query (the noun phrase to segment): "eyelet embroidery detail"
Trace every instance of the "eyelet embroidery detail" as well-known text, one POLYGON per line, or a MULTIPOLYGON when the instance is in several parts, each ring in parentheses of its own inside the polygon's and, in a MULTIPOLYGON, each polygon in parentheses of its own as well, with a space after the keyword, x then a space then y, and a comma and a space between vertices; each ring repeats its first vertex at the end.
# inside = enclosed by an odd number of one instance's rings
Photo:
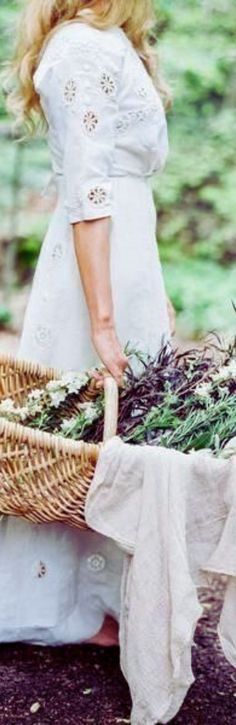
POLYGON ((61 244, 56 244, 53 249, 52 254, 52 258, 55 260, 60 260, 63 254, 63 249, 61 244))
POLYGON ((95 92, 95 73, 97 76, 97 93, 102 93, 107 97, 114 95, 117 89, 116 78, 116 73, 112 74, 104 68, 100 43, 88 41, 81 41, 78 48, 78 42, 73 40, 70 42, 69 53, 68 57, 68 41, 60 37, 60 33, 47 48, 44 53, 41 62, 44 66, 58 64, 58 77, 60 81, 65 105, 73 109, 77 98, 80 85, 80 78, 82 79, 83 95, 85 90, 89 96, 95 92), (69 60, 73 70, 73 64, 76 64, 76 75, 72 69, 72 76, 65 79, 65 68, 69 60), (65 59, 65 66, 62 64, 65 59))
POLYGON ((77 86, 76 81, 72 78, 66 81, 64 88, 64 98, 65 102, 68 106, 72 105, 76 98, 77 94, 77 86))
POLYGON ((109 73, 105 72, 103 72, 100 81, 100 86, 103 93, 107 96, 111 96, 115 94, 116 90, 116 84, 113 78, 109 73))
POLYGON ((95 187, 90 190, 88 194, 88 198, 91 203, 95 205, 100 205, 104 204, 107 198, 107 194, 106 190, 102 187, 95 187))
POLYGON ((35 339, 38 344, 42 347, 46 347, 52 343, 52 333, 51 328, 40 325, 36 328, 35 335, 35 339))
POLYGON ((36 563, 33 568, 33 573, 36 578, 43 578, 47 573, 47 568, 45 563, 41 561, 40 561, 36 563))
POLYGON ((140 86, 142 87, 137 88, 136 93, 137 96, 144 98, 146 98, 148 94, 147 91, 147 90, 144 86, 140 86))
POLYGON ((83 119, 83 126, 85 131, 90 135, 96 130, 98 123, 98 117, 95 112, 91 110, 90 112, 89 110, 85 112, 83 119))
POLYGON ((128 118, 128 114, 126 115, 120 116, 116 123, 116 129, 118 133, 124 133, 129 129, 130 125, 130 119, 128 118))
POLYGON ((157 115, 159 111, 157 104, 153 105, 151 105, 135 110, 129 111, 118 118, 116 124, 116 129, 118 133, 125 133, 130 127, 134 123, 144 122, 149 116, 157 115))
POLYGON ((101 554, 98 553, 90 555, 87 559, 87 564, 88 568, 92 571, 98 572, 103 571, 106 565, 106 558, 101 554))

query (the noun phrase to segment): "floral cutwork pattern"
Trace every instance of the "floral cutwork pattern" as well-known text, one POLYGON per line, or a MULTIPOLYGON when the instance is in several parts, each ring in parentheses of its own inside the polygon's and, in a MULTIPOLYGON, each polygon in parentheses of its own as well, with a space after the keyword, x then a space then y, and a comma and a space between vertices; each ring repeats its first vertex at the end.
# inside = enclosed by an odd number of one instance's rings
POLYGON ((131 123, 129 118, 127 113, 126 115, 120 116, 117 120, 116 125, 116 129, 118 133, 125 133, 129 128, 131 123))
POLYGON ((66 81, 64 88, 64 100, 66 104, 66 105, 71 106, 74 102, 76 98, 77 94, 77 85, 76 81, 72 78, 66 81))
POLYGON ((55 260, 60 260, 62 258, 63 254, 63 249, 61 244, 56 244, 53 249, 52 254, 52 258, 55 260))
POLYGON ((89 190, 88 197, 89 201, 93 204, 97 206, 97 205, 101 205, 105 203, 107 198, 107 194, 106 190, 102 187, 97 186, 89 190))
POLYGON ((109 73, 103 72, 100 79, 100 86, 103 93, 107 96, 113 96, 116 92, 117 89, 116 84, 114 79, 109 73))
POLYGON ((93 111, 89 110, 85 112, 83 119, 83 127, 86 133, 90 135, 95 132, 96 129, 99 121, 97 114, 93 111))
POLYGON ((40 325, 36 328, 35 335, 35 339, 38 344, 43 348, 49 346, 52 342, 52 333, 51 328, 40 325))
POLYGON ((41 561, 40 561, 35 565, 34 570, 34 576, 38 578, 42 578, 46 575, 47 571, 47 568, 45 563, 41 561))
POLYGON ((146 98, 148 94, 147 91, 147 89, 143 86, 141 86, 137 88, 136 93, 137 96, 142 98, 146 98))
POLYGON ((140 122, 144 122, 149 117, 157 114, 159 110, 157 105, 155 104, 135 110, 131 111, 119 116, 116 123, 116 129, 118 133, 125 133, 132 125, 140 122))

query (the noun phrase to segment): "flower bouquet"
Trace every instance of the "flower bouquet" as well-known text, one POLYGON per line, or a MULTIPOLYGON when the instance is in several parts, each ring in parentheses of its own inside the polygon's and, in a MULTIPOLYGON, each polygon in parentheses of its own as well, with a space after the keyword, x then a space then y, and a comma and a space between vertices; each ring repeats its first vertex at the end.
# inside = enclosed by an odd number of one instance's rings
MULTIPOLYGON (((161 445, 187 452, 192 449, 209 448, 216 451, 223 448, 228 441, 236 434, 236 337, 226 350, 212 344, 205 347, 203 351, 193 350, 181 353, 166 345, 154 360, 135 351, 127 351, 130 357, 134 356, 139 358, 141 369, 137 376, 129 369, 125 377, 125 386, 120 392, 117 432, 123 440, 137 444, 161 445)), ((98 443, 102 440, 104 409, 104 400, 103 393, 97 391, 93 400, 78 399, 91 383, 94 374, 91 370, 80 373, 69 372, 29 392, 21 406, 17 405, 13 399, 9 398, 0 402, 0 416, 11 422, 22 423, 28 427, 62 436, 69 439, 98 443)))

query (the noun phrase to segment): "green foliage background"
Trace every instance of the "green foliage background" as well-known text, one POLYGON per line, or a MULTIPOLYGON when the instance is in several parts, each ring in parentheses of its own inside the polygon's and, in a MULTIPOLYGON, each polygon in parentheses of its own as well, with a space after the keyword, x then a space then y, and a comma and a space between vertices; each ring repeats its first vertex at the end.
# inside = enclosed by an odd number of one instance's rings
POLYGON ((236 299, 236 176, 236 4, 234 0, 162 0, 156 3, 160 13, 160 26, 162 30, 159 46, 161 58, 174 95, 174 103, 169 117, 170 151, 169 161, 164 174, 155 184, 155 189, 159 212, 159 241, 165 269, 167 285, 179 314, 179 326, 183 335, 199 334, 213 328, 224 330, 235 329, 235 320, 231 300, 236 299))
MULTIPOLYGON (((198 336, 212 328, 229 331, 235 327, 235 315, 231 303, 236 297, 236 207, 235 197, 236 177, 235 153, 236 149, 236 5, 235 0, 156 0, 160 63, 173 91, 174 105, 168 116, 170 143, 170 154, 165 172, 154 181, 154 191, 157 202, 159 219, 158 236, 168 289, 179 314, 179 329, 181 334, 198 336)), ((48 157, 44 144, 38 143, 25 149, 25 161, 22 176, 21 201, 26 203, 29 188, 37 193, 42 186, 48 167, 48 157)), ((41 214, 19 214, 19 234, 24 240, 28 254, 27 260, 34 262, 34 244, 37 252, 47 221, 41 214)), ((14 143, 0 141, 0 151, 3 165, 0 207, 4 229, 11 202, 10 187, 14 150, 14 143)), ((0 28, 8 28, 0 44, 1 57, 6 58, 11 47, 12 30, 11 25, 15 17, 18 3, 2 0, 0 6, 0 28)), ((5 120, 3 97, 0 104, 0 119, 5 120)))
POLYGON ((168 167, 158 190, 160 209, 160 234, 162 242, 166 242, 166 257, 180 252, 226 262, 236 258, 236 205, 235 201, 236 171, 235 159, 236 143, 236 0, 193 0, 173 2, 169 0, 163 3, 163 16, 167 22, 161 46, 161 52, 164 57, 167 77, 171 79, 174 92, 174 106, 169 118, 171 152, 168 167))

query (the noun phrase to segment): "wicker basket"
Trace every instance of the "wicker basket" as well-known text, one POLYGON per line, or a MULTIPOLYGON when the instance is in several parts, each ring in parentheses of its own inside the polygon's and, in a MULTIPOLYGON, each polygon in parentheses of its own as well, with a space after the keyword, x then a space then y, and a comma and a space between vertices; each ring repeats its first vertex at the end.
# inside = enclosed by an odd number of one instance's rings
MULTIPOLYGON (((81 529, 87 528, 84 516, 84 508, 86 497, 93 475, 102 444, 89 444, 82 441, 71 441, 64 438, 0 419, 0 513, 9 515, 20 516, 33 522, 63 522, 81 529)), ((28 392, 33 389, 43 387, 47 382, 61 377, 61 371, 22 361, 6 356, 0 356, 0 401, 10 397, 18 404, 22 404, 28 392)), ((115 434, 117 427, 118 405, 118 390, 114 379, 107 375, 105 379, 105 413, 103 442, 115 434)), ((79 400, 93 400, 98 393, 93 381, 79 400)), ((70 414, 75 414, 75 404, 70 414)))

